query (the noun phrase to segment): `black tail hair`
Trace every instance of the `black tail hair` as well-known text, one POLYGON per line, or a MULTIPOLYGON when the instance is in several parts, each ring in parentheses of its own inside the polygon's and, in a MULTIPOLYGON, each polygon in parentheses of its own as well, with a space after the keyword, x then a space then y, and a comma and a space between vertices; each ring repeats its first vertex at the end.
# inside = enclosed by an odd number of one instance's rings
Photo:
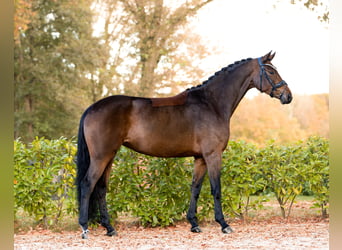
POLYGON ((86 110, 83 114, 80 120, 78 135, 77 148, 77 156, 76 160, 77 170, 77 176, 76 181, 77 189, 77 193, 78 205, 80 209, 81 195, 81 183, 85 176, 88 170, 90 163, 90 157, 88 147, 85 139, 84 132, 84 120, 88 112, 88 110, 86 110))
MULTIPOLYGON (((83 114, 80 120, 78 135, 77 148, 78 148, 77 153, 76 166, 77 164, 77 176, 76 181, 77 191, 78 207, 80 211, 81 197, 81 183, 85 177, 89 168, 90 164, 90 157, 88 147, 85 139, 84 130, 84 120, 88 113, 88 108, 83 114)), ((90 197, 89 203, 88 216, 89 220, 94 222, 99 219, 99 210, 98 201, 99 197, 98 192, 97 183, 90 197)))

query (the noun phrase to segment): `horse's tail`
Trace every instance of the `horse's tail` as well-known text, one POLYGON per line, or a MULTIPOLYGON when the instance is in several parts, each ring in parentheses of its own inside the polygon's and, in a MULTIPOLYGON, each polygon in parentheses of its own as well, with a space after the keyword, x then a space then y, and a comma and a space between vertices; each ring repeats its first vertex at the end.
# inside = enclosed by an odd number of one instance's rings
MULTIPOLYGON (((80 120, 78 135, 77 149, 77 158, 76 162, 77 168, 77 177, 76 179, 77 191, 78 207, 80 211, 81 199, 81 195, 82 187, 81 183, 84 179, 86 175, 90 165, 90 156, 87 143, 85 139, 84 130, 84 120, 87 115, 89 109, 87 109, 82 116, 80 120)), ((100 189, 103 181, 101 177, 100 179, 96 184, 93 191, 90 196, 89 201, 88 216, 88 220, 95 222, 99 219, 99 195, 100 189)))
POLYGON ((77 176, 76 180, 77 192, 78 206, 80 209, 81 201, 81 190, 82 188, 81 183, 83 180, 89 168, 90 162, 90 157, 88 147, 85 139, 84 132, 84 120, 87 114, 87 111, 85 111, 80 120, 78 135, 77 148, 77 157, 76 161, 77 169, 77 176))

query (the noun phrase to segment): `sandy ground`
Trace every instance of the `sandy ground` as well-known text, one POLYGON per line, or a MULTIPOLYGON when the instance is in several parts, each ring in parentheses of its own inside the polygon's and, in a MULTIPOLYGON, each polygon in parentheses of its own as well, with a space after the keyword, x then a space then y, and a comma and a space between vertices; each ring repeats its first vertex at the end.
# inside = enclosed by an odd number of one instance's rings
POLYGON ((271 219, 266 222, 259 221, 246 224, 235 222, 231 223, 234 233, 227 235, 221 233, 219 225, 215 223, 209 223, 201 226, 203 232, 199 234, 189 232, 189 225, 185 222, 179 223, 175 226, 164 228, 145 228, 138 226, 123 224, 117 225, 118 236, 111 237, 105 236, 105 230, 101 227, 91 230, 88 240, 81 239, 81 231, 63 232, 57 233, 46 230, 35 230, 14 235, 14 249, 329 249, 329 221, 317 219, 295 219, 287 221, 277 218, 271 219))

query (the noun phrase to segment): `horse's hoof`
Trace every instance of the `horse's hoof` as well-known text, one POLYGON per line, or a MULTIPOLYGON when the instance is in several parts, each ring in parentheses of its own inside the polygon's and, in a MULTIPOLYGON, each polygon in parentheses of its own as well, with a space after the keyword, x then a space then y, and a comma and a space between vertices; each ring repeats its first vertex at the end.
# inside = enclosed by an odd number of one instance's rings
POLYGON ((114 230, 110 231, 112 232, 107 232, 106 235, 111 237, 112 236, 116 236, 117 234, 118 233, 114 230))
POLYGON ((225 227, 227 228, 222 229, 222 232, 226 234, 233 233, 233 231, 230 227, 230 226, 225 227))
POLYGON ((83 231, 82 235, 82 239, 88 239, 88 234, 89 230, 88 229, 85 231, 83 231))
POLYGON ((191 232, 197 233, 201 233, 202 231, 199 226, 197 226, 192 228, 191 227, 191 232))

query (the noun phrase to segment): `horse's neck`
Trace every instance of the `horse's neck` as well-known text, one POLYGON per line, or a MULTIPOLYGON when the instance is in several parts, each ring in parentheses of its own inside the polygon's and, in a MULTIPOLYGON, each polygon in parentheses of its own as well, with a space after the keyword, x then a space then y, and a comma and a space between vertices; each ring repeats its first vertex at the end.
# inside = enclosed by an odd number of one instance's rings
POLYGON ((237 91, 238 94, 237 94, 235 99, 230 108, 231 115, 233 114, 237 107, 240 102, 247 92, 251 87, 251 82, 252 78, 251 74, 250 74, 246 76, 246 78, 242 81, 237 83, 241 83, 239 84, 239 88, 237 91))
POLYGON ((227 77, 225 83, 221 78, 217 80, 216 84, 213 82, 212 86, 208 86, 208 90, 210 90, 212 97, 213 103, 217 108, 220 113, 224 119, 229 120, 231 116, 234 112, 240 102, 245 95, 247 91, 251 88, 250 83, 252 79, 252 70, 245 70, 246 73, 241 77, 237 77, 237 72, 233 73, 227 77))

